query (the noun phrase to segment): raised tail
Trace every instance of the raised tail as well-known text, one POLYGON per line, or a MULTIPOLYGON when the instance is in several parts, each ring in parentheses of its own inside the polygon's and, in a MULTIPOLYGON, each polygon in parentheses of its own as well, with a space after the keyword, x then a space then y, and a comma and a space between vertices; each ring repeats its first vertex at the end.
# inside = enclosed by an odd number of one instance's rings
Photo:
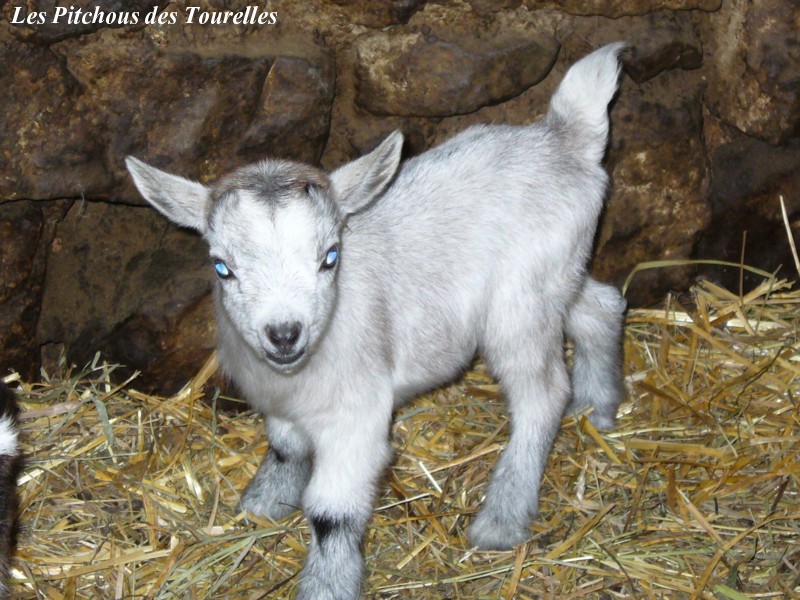
POLYGON ((574 148, 588 160, 594 163, 601 161, 608 139, 609 122, 608 117, 608 105, 617 89, 620 70, 618 55, 627 46, 623 41, 605 45, 574 64, 567 72, 551 100, 546 120, 551 127, 565 132, 574 148))

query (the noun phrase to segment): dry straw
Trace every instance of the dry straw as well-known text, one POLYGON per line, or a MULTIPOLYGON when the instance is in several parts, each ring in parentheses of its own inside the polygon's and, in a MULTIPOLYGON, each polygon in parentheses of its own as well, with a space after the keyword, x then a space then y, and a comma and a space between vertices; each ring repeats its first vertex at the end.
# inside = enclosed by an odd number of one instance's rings
MULTIPOLYGON (((370 571, 364 587, 368 598, 470 599, 553 598, 783 598, 800 596, 800 344, 798 337, 800 294, 772 277, 743 298, 707 282, 697 285, 685 302, 670 298, 663 309, 629 311, 626 333, 626 371, 630 397, 622 406, 617 430, 598 433, 586 419, 566 419, 551 457, 542 488, 540 513, 529 542, 508 553, 471 551, 464 532, 480 503, 490 471, 508 436, 506 412, 497 387, 479 363, 454 385, 427 394, 398 415, 393 435, 398 458, 384 486, 364 545, 370 571)), ((216 368, 212 358, 182 393, 167 399, 135 392, 136 380, 114 384, 113 367, 100 362, 40 384, 13 383, 21 389, 23 439, 27 462, 20 481, 21 527, 13 577, 17 598, 291 598, 309 538, 307 525, 299 513, 277 524, 250 519, 236 510, 238 497, 267 447, 260 419, 251 412, 215 411, 215 390, 202 386, 216 368)))

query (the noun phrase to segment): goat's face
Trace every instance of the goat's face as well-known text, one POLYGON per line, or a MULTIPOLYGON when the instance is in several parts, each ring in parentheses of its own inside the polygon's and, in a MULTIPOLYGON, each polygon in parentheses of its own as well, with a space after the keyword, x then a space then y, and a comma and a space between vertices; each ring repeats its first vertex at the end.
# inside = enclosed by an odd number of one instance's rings
POLYGON ((399 132, 394 132, 372 152, 339 168, 328 176, 313 167, 283 160, 266 160, 238 170, 211 187, 157 169, 132 157, 125 160, 137 188, 150 203, 174 222, 201 232, 210 244, 211 261, 219 279, 217 292, 218 304, 252 350, 280 372, 290 373, 300 368, 319 342, 330 321, 335 302, 340 238, 344 220, 350 215, 365 208, 386 188, 398 169, 403 139, 399 132))
POLYGON ((209 243, 211 260, 218 278, 217 298, 232 323, 255 353, 278 371, 288 373, 300 367, 312 352, 326 329, 335 303, 341 223, 336 206, 327 198, 325 187, 303 183, 274 190, 267 196, 263 190, 232 187, 220 194, 209 216, 206 237, 209 243))

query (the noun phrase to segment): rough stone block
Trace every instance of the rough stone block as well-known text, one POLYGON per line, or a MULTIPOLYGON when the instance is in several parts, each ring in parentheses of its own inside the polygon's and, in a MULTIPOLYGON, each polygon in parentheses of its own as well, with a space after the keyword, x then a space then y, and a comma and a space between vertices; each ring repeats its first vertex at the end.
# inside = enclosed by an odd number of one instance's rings
POLYGON ((362 36, 357 43, 357 103, 373 114, 390 115, 439 117, 472 112, 486 105, 498 103, 520 94, 545 77, 552 67, 560 46, 554 38, 544 35, 504 35, 491 38, 453 41, 420 32, 391 35, 381 34, 362 36))

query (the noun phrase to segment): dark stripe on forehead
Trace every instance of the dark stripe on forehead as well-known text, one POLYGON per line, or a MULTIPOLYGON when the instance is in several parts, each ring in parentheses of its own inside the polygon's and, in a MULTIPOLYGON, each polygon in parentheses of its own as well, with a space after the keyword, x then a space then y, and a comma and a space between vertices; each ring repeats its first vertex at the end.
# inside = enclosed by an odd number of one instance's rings
POLYGON ((301 192, 312 186, 327 189, 330 183, 326 175, 322 171, 303 164, 286 161, 264 161, 240 169, 223 178, 213 189, 214 197, 220 197, 231 191, 236 189, 248 191, 256 197, 266 202, 278 202, 295 192, 301 192))
POLYGON ((226 176, 212 187, 212 205, 208 220, 210 224, 213 220, 214 212, 230 197, 235 198, 237 190, 246 191, 253 197, 264 203, 273 215, 274 209, 294 199, 302 198, 307 199, 315 206, 322 209, 334 218, 338 218, 338 211, 328 195, 330 181, 323 171, 304 164, 280 160, 266 160, 237 170, 226 176))

